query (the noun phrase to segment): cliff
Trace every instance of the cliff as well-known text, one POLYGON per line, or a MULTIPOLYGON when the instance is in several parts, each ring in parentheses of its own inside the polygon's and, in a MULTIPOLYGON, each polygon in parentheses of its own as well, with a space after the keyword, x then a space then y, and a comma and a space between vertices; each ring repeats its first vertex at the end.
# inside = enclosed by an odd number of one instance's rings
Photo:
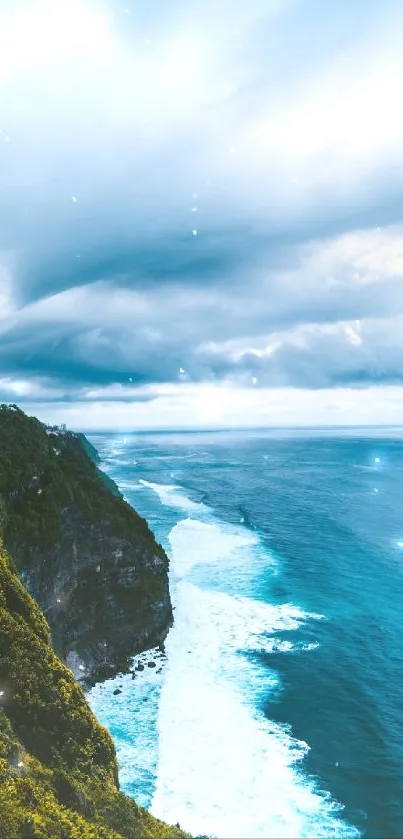
POLYGON ((142 518, 125 502, 113 481, 102 474, 97 465, 97 453, 83 435, 45 426, 36 419, 25 415, 18 407, 1 405, 0 410, 0 513, 5 547, 9 550, 22 581, 45 615, 51 630, 53 649, 83 684, 87 685, 128 669, 131 657, 142 650, 162 643, 173 620, 168 583, 168 558, 142 518))
POLYGON ((118 791, 117 782, 117 764, 113 744, 107 732, 96 721, 86 702, 81 689, 70 671, 53 652, 47 622, 13 570, 11 560, 0 545, 0 839, 186 839, 179 829, 169 827, 155 819, 118 791))

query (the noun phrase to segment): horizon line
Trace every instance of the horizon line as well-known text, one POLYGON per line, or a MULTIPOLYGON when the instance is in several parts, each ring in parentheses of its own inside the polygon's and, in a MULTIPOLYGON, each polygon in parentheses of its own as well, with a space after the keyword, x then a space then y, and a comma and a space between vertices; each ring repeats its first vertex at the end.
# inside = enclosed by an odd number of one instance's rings
POLYGON ((403 421, 401 424, 393 423, 382 424, 378 423, 364 424, 322 425, 293 425, 259 426, 212 426, 208 427, 186 426, 182 426, 162 428, 151 427, 147 428, 118 428, 114 427, 106 428, 90 428, 76 427, 74 430, 79 433, 87 433, 108 434, 112 433, 127 434, 156 434, 179 433, 212 433, 245 432, 280 431, 326 431, 380 429, 378 430, 399 429, 403 431, 403 421))

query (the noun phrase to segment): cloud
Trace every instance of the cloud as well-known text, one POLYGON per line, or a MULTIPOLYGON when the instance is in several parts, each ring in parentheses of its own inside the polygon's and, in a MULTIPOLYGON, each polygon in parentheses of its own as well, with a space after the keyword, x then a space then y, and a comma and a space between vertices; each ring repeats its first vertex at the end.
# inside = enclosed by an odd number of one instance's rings
POLYGON ((240 277, 232 279, 232 283, 202 286, 197 278, 190 276, 187 285, 170 280, 161 286, 135 289, 104 282, 72 288, 30 304, 0 324, 0 371, 16 374, 23 369, 39 379, 49 379, 66 389, 102 387, 129 387, 188 380, 196 382, 224 380, 246 384, 258 377, 258 386, 328 387, 333 384, 362 385, 364 381, 401 382, 403 343, 402 318, 403 228, 397 228, 349 233, 326 242, 310 243, 291 255, 291 268, 264 271, 260 263, 251 267, 248 284, 240 277))
POLYGON ((250 388, 253 392, 270 388, 321 389, 400 384, 403 350, 401 337, 403 248, 403 126, 399 114, 400 80, 403 69, 403 10, 387 0, 382 4, 280 0, 157 3, 78 0, 0 2, 0 181, 0 372, 2 393, 15 393, 23 400, 136 403, 136 410, 146 411, 152 398, 148 388, 175 386, 174 403, 187 387, 250 388))

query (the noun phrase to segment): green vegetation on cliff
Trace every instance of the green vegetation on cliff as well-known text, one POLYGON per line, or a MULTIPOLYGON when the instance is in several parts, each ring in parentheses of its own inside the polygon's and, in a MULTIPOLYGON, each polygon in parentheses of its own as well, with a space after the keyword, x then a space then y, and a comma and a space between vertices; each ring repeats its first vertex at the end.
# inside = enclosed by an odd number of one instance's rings
POLYGON ((128 669, 132 655, 163 642, 173 621, 168 582, 168 559, 163 549, 156 541, 146 522, 123 498, 114 482, 99 470, 97 452, 84 435, 68 432, 65 428, 49 427, 23 413, 17 406, 0 405, 0 520, 5 546, 30 594, 34 597, 49 622, 54 650, 63 660, 80 667, 80 680, 89 684, 128 669))
POLYGON ((86 681, 123 670, 139 647, 144 649, 167 632, 172 616, 167 577, 168 560, 146 523, 124 500, 115 484, 99 472, 96 451, 83 436, 43 425, 37 419, 26 416, 17 406, 0 405, 0 839, 179 839, 185 834, 158 821, 118 791, 118 768, 113 744, 108 732, 97 723, 71 670, 59 659, 71 651, 84 658, 86 681))
POLYGON ((100 519, 108 520, 113 518, 115 535, 124 537, 130 534, 134 528, 144 541, 165 558, 163 550, 155 541, 146 521, 122 499, 116 485, 106 476, 101 476, 96 464, 97 452, 84 435, 47 428, 36 418, 27 416, 15 405, 4 405, 0 406, 0 494, 3 498, 6 510, 5 541, 14 552, 28 545, 47 547, 60 536, 60 510, 71 506, 80 511, 85 521, 90 524, 100 519), (111 492, 112 485, 116 491, 111 492))
POLYGON ((0 545, 0 839, 180 839, 184 834, 159 822, 117 790, 117 764, 113 744, 106 730, 98 724, 70 670, 63 665, 51 648, 49 628, 37 605, 27 592, 12 567, 9 556, 0 545))

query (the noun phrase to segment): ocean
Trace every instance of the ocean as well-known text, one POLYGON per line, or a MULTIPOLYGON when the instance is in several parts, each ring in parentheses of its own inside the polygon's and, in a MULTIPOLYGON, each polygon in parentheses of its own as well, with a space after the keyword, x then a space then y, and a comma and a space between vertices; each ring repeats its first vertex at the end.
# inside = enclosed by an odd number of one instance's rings
POLYGON ((87 435, 100 453, 103 469, 116 481, 127 499, 147 520, 171 559, 170 581, 175 621, 166 643, 166 656, 151 651, 134 659, 145 669, 94 687, 88 697, 92 708, 116 740, 122 789, 161 818, 198 835, 239 839, 334 837, 396 838, 403 836, 403 435, 397 430, 328 431, 269 431, 87 435), (112 695, 118 684, 122 694, 112 695), (157 667, 146 666, 153 658, 157 667))

